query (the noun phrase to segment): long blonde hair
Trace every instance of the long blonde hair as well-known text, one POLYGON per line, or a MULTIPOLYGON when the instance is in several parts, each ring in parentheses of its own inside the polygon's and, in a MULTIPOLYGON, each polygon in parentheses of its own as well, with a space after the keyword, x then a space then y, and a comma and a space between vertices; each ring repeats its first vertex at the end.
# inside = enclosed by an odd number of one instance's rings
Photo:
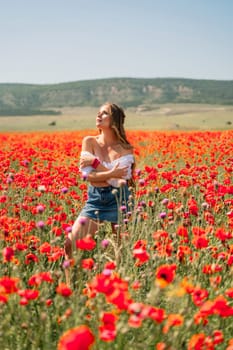
MULTIPOLYGON (((122 147, 126 149, 132 149, 133 151, 133 147, 127 139, 125 130, 124 125, 125 118, 126 118, 124 110, 122 108, 115 104, 110 102, 107 102, 104 104, 110 106, 111 114, 111 127, 114 131, 117 137, 121 143, 122 147)), ((133 178, 134 174, 135 166, 136 166, 135 161, 132 166, 132 177, 129 181, 129 185, 133 187, 134 188, 135 187, 135 183, 133 178)))

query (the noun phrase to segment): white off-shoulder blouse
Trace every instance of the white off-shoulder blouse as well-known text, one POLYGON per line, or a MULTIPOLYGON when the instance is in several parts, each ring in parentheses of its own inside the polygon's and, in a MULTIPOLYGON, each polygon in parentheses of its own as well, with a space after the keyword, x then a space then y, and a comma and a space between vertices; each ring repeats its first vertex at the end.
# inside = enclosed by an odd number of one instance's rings
MULTIPOLYGON (((120 157, 111 162, 101 161, 102 165, 108 169, 112 169, 116 164, 117 163, 119 163, 119 167, 127 167, 127 174, 123 177, 125 180, 129 180, 131 178, 132 174, 132 165, 135 161, 134 156, 133 154, 128 154, 120 157)), ((95 169, 91 166, 86 166, 88 167, 80 168, 80 170, 84 176, 90 174, 90 172, 94 170, 95 169)), ((108 182, 113 186, 118 187, 118 179, 110 179, 108 182), (113 182, 112 180, 117 180, 113 182)), ((89 156, 93 156, 93 154, 87 151, 82 151, 80 156, 82 157, 89 156)))

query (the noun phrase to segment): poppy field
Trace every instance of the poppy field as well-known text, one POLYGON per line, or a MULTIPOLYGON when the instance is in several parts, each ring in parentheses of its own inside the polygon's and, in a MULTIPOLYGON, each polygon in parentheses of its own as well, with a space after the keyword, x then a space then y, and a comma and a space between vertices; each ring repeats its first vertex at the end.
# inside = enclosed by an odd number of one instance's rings
POLYGON ((72 261, 64 261, 64 241, 86 199, 88 184, 80 176, 78 161, 83 137, 88 134, 96 134, 92 131, 0 133, 0 349, 5 350, 141 350, 203 350, 222 349, 233 350, 233 130, 221 131, 194 131, 190 132, 174 131, 129 131, 127 135, 134 148, 136 160, 135 179, 135 195, 129 212, 124 205, 119 208, 120 219, 116 228, 118 233, 113 236, 109 223, 102 223, 99 230, 94 237, 86 237, 77 241, 72 261), (71 283, 67 285, 65 275, 67 269, 71 275, 71 283))

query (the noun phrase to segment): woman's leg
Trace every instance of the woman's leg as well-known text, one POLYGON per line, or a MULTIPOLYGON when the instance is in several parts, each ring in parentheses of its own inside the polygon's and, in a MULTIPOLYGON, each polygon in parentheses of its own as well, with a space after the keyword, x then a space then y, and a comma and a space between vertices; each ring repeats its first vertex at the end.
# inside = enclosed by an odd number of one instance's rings
POLYGON ((99 226, 97 222, 89 218, 85 217, 78 217, 74 223, 72 227, 72 231, 68 235, 65 242, 65 255, 66 259, 71 259, 72 255, 72 247, 74 243, 75 245, 76 240, 79 239, 84 238, 87 234, 94 236, 94 235, 98 229, 98 225, 99 226))
MULTIPOLYGON (((74 223, 71 233, 68 234, 66 238, 64 247, 65 251, 65 260, 69 260, 72 259, 72 255, 73 247, 74 246, 77 239, 80 239, 84 237, 89 234, 93 236, 95 236, 94 235, 98 229, 98 223, 95 221, 89 218, 85 217, 78 217, 74 223)), ((70 268, 67 266, 65 269, 66 284, 70 285, 70 268)))

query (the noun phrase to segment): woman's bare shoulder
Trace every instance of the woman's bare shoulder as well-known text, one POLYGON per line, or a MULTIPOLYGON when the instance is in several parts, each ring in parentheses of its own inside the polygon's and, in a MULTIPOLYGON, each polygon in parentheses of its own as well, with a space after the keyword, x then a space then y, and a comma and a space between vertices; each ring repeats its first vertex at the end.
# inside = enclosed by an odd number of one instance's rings
POLYGON ((89 144, 94 145, 96 142, 96 136, 85 136, 82 141, 83 145, 86 144, 91 145, 89 144))
POLYGON ((95 153, 94 152, 96 141, 96 137, 94 136, 85 136, 82 141, 82 151, 87 151, 91 153, 95 153))

